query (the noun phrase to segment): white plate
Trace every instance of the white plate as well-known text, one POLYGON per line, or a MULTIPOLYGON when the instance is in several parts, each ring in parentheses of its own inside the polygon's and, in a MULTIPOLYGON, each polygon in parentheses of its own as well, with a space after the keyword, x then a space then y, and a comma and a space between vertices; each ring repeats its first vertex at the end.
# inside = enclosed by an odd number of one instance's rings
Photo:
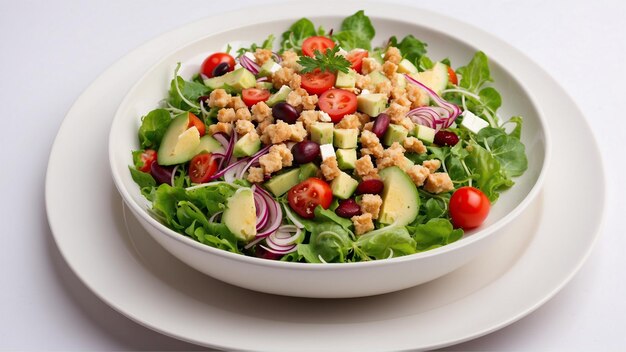
MULTIPOLYGON (((393 350, 433 348, 457 343, 486 334, 514 322, 540 306, 566 284, 578 270, 591 250, 600 226, 604 205, 604 178, 599 176, 593 187, 581 187, 576 176, 578 160, 585 160, 585 167, 603 173, 597 147, 582 115, 562 89, 539 67, 520 54, 511 57, 506 69, 522 79, 527 89, 535 94, 553 132, 553 156, 544 191, 521 216, 504 229, 495 246, 482 256, 461 269, 430 283, 397 293, 360 299, 324 300, 290 298, 256 293, 233 287, 205 276, 189 268, 162 250, 137 224, 132 216, 125 219, 122 204, 110 178, 107 165, 107 136, 111 119, 124 94, 143 72, 138 67, 146 67, 181 44, 224 28, 237 26, 238 19, 249 18, 249 11, 241 11, 212 19, 203 20, 166 34, 137 49, 102 74, 80 97, 68 114, 59 132, 50 156, 46 185, 46 203, 50 225, 60 251, 79 278, 97 295, 112 307, 139 323, 168 335, 197 344, 228 349, 261 350, 341 350, 358 348, 362 350, 393 350), (79 160, 83 166, 77 171, 75 165, 79 160)), ((349 13, 364 6, 377 16, 391 18, 420 18, 423 25, 456 30, 477 47, 490 53, 513 50, 503 42, 474 28, 442 16, 407 8, 342 3, 334 5, 336 13, 349 13)), ((255 17, 267 20, 283 18, 290 13, 307 13, 312 17, 324 7, 313 3, 255 9, 255 17)))

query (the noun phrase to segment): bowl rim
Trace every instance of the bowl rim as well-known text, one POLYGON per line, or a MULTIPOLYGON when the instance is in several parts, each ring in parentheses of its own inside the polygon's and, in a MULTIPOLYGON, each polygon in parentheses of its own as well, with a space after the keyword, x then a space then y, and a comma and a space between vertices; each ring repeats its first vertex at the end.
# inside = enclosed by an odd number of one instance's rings
MULTIPOLYGON (((296 16, 284 16, 280 18, 254 21, 247 23, 236 23, 231 27, 192 39, 182 44, 161 57, 144 72, 128 91, 116 110, 109 133, 108 142, 109 165, 115 186, 132 213, 139 217, 160 233, 168 237, 192 248, 203 252, 220 256, 225 260, 232 260, 264 267, 270 267, 280 269, 295 269, 308 271, 345 270, 352 270, 364 267, 395 265, 407 262, 420 260, 459 250, 492 235, 514 219, 532 202, 539 193, 547 176, 550 160, 552 155, 551 134, 542 110, 524 83, 503 64, 490 56, 490 63, 496 63, 499 67, 503 71, 516 82, 529 100, 537 115, 544 142, 543 162, 536 180, 526 196, 508 213, 494 223, 460 240, 447 245, 426 251, 394 258, 356 262, 338 263, 309 263, 276 261, 235 253, 205 245, 167 227, 150 215, 147 209, 135 202, 129 191, 124 185, 114 157, 116 131, 114 126, 122 124, 118 121, 123 120, 123 109, 132 101, 131 97, 145 79, 152 74, 154 70, 173 55, 189 46, 225 31, 235 30, 248 26, 270 23, 290 19, 297 20, 296 16)), ((390 17, 384 13, 368 14, 372 21, 381 20, 393 21, 427 29, 448 37, 476 49, 474 45, 454 33, 444 32, 436 28, 423 24, 390 17)), ((527 58, 522 52, 494 35, 489 34, 490 38, 508 51, 527 58)), ((310 18, 346 17, 336 13, 308 17, 310 18)), ((374 3, 364 2, 359 5, 365 9, 374 3)), ((480 29, 464 23, 475 30, 486 33, 480 29)))

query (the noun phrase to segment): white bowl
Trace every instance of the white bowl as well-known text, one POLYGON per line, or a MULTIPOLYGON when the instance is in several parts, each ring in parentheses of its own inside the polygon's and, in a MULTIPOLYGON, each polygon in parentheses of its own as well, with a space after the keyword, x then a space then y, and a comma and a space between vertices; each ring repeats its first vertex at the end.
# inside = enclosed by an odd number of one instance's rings
MULTIPOLYGON (((453 271, 477 256, 493 242, 500 228, 520 214, 539 192, 549 157, 548 134, 540 112, 514 72, 506 71, 506 57, 492 57, 489 52, 491 73, 495 80, 495 87, 502 93, 503 105, 499 114, 504 117, 521 115, 525 118, 522 135, 529 162, 528 169, 523 176, 515 179, 516 185, 511 189, 502 193, 486 221, 480 228, 467 232, 464 238, 452 244, 433 250, 404 257, 368 262, 332 264, 286 263, 235 254, 204 245, 167 228, 149 215, 150 203, 142 197, 128 170, 132 162, 131 151, 138 149, 137 131, 140 125, 140 117, 156 107, 159 101, 166 97, 176 63, 182 62, 180 74, 187 79, 197 72, 203 59, 209 54, 223 49, 226 43, 236 41, 260 42, 272 32, 278 37, 301 15, 273 14, 274 18, 281 19, 263 23, 263 18, 241 20, 242 25, 204 38, 189 38, 190 42, 162 59, 147 72, 131 89, 121 104, 112 123, 109 140, 110 165, 115 185, 130 209, 150 235, 167 250, 182 261, 201 272, 234 285, 262 292, 292 296, 324 298, 338 298, 376 295, 408 288, 434 279, 453 271)), ((455 66, 467 63, 477 49, 466 39, 462 41, 463 33, 443 32, 438 29, 393 19, 392 13, 367 13, 378 32, 373 44, 379 44, 392 35, 403 36, 411 33, 428 44, 428 55, 436 60, 449 57, 455 66)), ((341 20, 351 12, 338 14, 334 9, 333 15, 311 18, 314 22, 327 28, 338 28, 341 20)))

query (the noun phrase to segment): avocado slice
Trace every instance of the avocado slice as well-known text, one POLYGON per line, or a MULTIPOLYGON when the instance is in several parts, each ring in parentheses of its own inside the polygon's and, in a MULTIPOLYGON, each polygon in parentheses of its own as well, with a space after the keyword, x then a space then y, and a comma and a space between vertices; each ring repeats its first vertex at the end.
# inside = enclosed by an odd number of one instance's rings
POLYGON ((195 154, 205 153, 224 152, 224 148, 221 143, 216 140, 216 139, 209 135, 205 135, 200 138, 200 144, 196 150, 195 154))
POLYGON ((297 185, 300 181, 299 177, 300 173, 300 168, 296 168, 280 174, 274 176, 268 181, 264 185, 274 196, 278 197, 290 190, 293 186, 297 185))
POLYGON ((370 81, 371 79, 371 84, 375 86, 376 85, 383 82, 388 82, 390 81, 388 77, 384 75, 381 71, 374 71, 370 73, 369 72, 370 81))
POLYGON ((338 166, 341 170, 354 169, 356 166, 357 154, 356 149, 337 149, 336 154, 338 166))
POLYGON ((383 203, 381 207, 379 222, 385 224, 390 224, 395 223, 399 226, 404 226, 412 222, 418 214, 420 203, 418 192, 416 187, 408 175, 395 165, 384 169, 379 172, 379 175, 384 184, 384 190, 382 196, 383 203))
POLYGON ((266 102, 266 104, 270 107, 272 107, 278 103, 286 100, 289 94, 292 91, 290 87, 286 85, 283 85, 277 92, 270 96, 266 102))
POLYGON ((270 82, 257 82, 257 88, 262 89, 270 90, 273 89, 273 84, 270 82))
POLYGON ((247 133, 235 143, 233 151, 233 155, 238 158, 240 157, 251 156, 258 152, 261 147, 261 142, 258 134, 254 133, 247 133))
POLYGON ((377 93, 372 93, 368 94, 362 94, 357 97, 357 110, 370 116, 374 117, 379 115, 386 107, 387 101, 387 97, 385 94, 377 93))
POLYGON ((307 179, 312 177, 316 177, 319 171, 319 170, 318 166, 314 164, 316 163, 311 162, 300 166, 300 172, 298 177, 298 181, 301 182, 307 179))
POLYGON ((222 221, 231 232, 239 239, 247 243, 256 237, 256 210, 253 192, 250 188, 240 188, 228 199, 226 207, 222 215, 222 221))
POLYGON ((183 163, 190 160, 197 154, 196 152, 200 143, 200 136, 199 132, 195 126, 189 127, 189 113, 185 112, 174 117, 167 129, 163 137, 161 144, 157 153, 157 161, 159 165, 171 165, 183 163))
POLYGON ((260 77, 267 77, 272 76, 272 73, 276 71, 282 67, 274 61, 272 60, 268 60, 261 66, 258 75, 260 77))
POLYGON ((331 183, 332 194, 336 197, 340 199, 348 199, 353 194, 356 189, 358 185, 358 181, 352 178, 351 176, 344 172, 341 172, 338 176, 333 179, 331 183))
POLYGON ((398 65, 398 69, 397 72, 400 73, 417 73, 418 71, 417 67, 407 59, 403 59, 398 65))
POLYGON ((243 67, 227 73, 222 76, 210 78, 204 80, 204 84, 208 87, 212 89, 224 88, 228 88, 232 89, 235 93, 240 93, 243 89, 255 87, 256 85, 256 79, 255 75, 243 67))
POLYGON ((358 139, 359 129, 334 129, 333 145, 338 148, 350 149, 351 148, 356 148, 358 139))
POLYGON ((432 68, 425 71, 412 74, 410 75, 421 83, 434 91, 439 94, 445 89, 449 80, 448 71, 448 66, 440 62, 436 62, 432 68))
POLYGON ((408 131, 404 126, 394 124, 390 124, 383 138, 383 143, 387 146, 391 146, 395 141, 401 144, 405 140, 408 135, 408 131))
POLYGON ((335 84, 335 87, 340 88, 354 88, 356 83, 356 71, 349 69, 348 73, 343 73, 345 72, 339 71, 337 72, 337 76, 335 84))
POLYGON ((333 144, 333 136, 334 124, 330 122, 316 122, 311 125, 311 140, 321 145, 328 144, 333 144))
POLYGON ((432 144, 434 141, 434 137, 436 133, 435 129, 433 129, 429 127, 421 125, 415 125, 415 129, 414 127, 416 137, 422 141, 426 143, 432 144))

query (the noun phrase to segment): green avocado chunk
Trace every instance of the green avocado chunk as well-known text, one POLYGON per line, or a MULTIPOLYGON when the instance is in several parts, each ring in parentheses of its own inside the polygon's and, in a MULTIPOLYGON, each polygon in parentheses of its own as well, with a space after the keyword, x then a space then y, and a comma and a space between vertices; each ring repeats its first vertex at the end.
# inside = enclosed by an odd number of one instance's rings
POLYGON ((268 181, 264 185, 274 196, 278 197, 282 195, 291 189, 291 188, 299 183, 300 168, 296 168, 280 174, 274 176, 268 181))
POLYGON ((402 144, 408 135, 408 131, 404 126, 394 124, 390 124, 383 138, 383 143, 387 146, 391 146, 395 142, 402 144))
POLYGON ((208 87, 212 89, 224 88, 228 88, 232 89, 236 93, 240 93, 243 89, 255 87, 256 85, 256 77, 251 72, 244 68, 240 68, 233 71, 227 73, 222 76, 210 78, 204 80, 204 84, 208 87))
POLYGON ((334 178, 331 183, 332 194, 336 197, 340 199, 348 199, 353 194, 356 189, 358 185, 358 181, 352 178, 351 176, 344 172, 341 172, 340 175, 334 178))
POLYGON ((383 203, 380 211, 379 222, 385 224, 390 224, 394 223, 400 226, 404 226, 410 223, 416 218, 420 206, 419 195, 416 187, 409 176, 397 166, 392 166, 379 171, 379 175, 384 184, 384 190, 382 196, 383 203))

